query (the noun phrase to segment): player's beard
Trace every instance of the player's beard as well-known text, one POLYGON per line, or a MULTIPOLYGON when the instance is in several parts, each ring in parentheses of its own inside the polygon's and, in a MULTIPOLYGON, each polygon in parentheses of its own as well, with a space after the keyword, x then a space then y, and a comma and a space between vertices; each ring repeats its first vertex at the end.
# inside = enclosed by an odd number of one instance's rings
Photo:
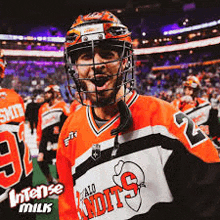
MULTIPOLYGON (((116 96, 118 92, 121 87, 123 77, 120 75, 114 83, 112 87, 113 88, 107 89, 109 90, 105 90, 94 92, 86 92, 86 99, 89 99, 91 103, 92 106, 101 107, 107 106, 107 105, 115 103, 116 96)), ((84 81, 83 79, 80 83, 81 87, 83 91, 88 91, 88 87, 84 81)))
POLYGON ((49 97, 45 97, 44 99, 46 103, 51 104, 53 99, 54 99, 54 96, 53 95, 49 97))

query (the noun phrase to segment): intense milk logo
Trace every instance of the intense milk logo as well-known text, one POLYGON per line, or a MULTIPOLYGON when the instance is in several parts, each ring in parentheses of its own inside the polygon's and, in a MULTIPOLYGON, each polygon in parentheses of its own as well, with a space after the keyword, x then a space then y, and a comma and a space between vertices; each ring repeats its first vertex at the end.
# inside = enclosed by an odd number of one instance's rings
POLYGON ((31 200, 36 199, 38 200, 46 198, 49 196, 55 195, 59 195, 63 192, 64 188, 63 184, 57 183, 59 184, 44 185, 40 185, 35 188, 33 188, 29 187, 25 188, 18 193, 13 189, 9 191, 8 196, 9 194, 10 207, 13 208, 19 205, 19 212, 22 213, 27 213, 25 212, 34 213, 50 213, 52 210, 53 203, 36 203, 34 204, 30 203, 31 200))

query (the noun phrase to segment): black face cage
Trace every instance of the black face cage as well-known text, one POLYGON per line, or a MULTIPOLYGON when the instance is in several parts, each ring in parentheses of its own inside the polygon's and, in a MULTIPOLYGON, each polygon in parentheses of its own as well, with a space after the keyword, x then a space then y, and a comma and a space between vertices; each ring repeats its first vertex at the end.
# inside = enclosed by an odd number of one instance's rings
POLYGON ((77 66, 88 66, 93 65, 94 73, 94 78, 96 82, 96 65, 98 65, 120 61, 120 64, 117 72, 112 76, 118 76, 114 87, 107 89, 114 91, 114 96, 110 102, 106 104, 109 105, 117 102, 122 99, 125 101, 125 96, 133 90, 134 86, 134 66, 133 51, 131 43, 125 41, 113 40, 108 40, 107 46, 108 45, 116 50, 120 50, 122 54, 119 54, 119 59, 107 62, 99 63, 94 63, 94 50, 95 46, 101 46, 99 41, 92 41, 88 43, 81 43, 79 47, 79 45, 74 45, 69 48, 65 51, 65 70, 66 68, 68 86, 67 87, 69 92, 71 96, 82 104, 87 106, 98 107, 102 106, 98 96, 97 86, 95 85, 95 91, 88 91, 84 85, 83 81, 92 80, 88 78, 79 78, 76 68, 75 62, 72 58, 79 50, 91 48, 93 60, 92 64, 82 64, 77 66), (95 103, 88 102, 90 93, 96 94, 96 99, 95 103), (122 96, 116 98, 117 93, 122 86, 124 88, 124 92, 122 96), (124 70, 122 70, 122 63, 124 59, 127 59, 127 64, 124 70), (79 96, 75 96, 75 92, 77 92, 79 96))

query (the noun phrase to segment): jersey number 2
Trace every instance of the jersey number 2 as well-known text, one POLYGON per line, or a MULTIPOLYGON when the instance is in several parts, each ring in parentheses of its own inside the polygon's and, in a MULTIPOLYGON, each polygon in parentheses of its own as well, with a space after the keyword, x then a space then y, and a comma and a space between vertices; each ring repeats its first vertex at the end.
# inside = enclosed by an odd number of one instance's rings
POLYGON ((184 125, 182 124, 186 124, 186 126, 184 132, 185 135, 192 148, 196 146, 198 144, 207 139, 206 138, 206 137, 199 128, 197 129, 196 130, 195 125, 193 121, 187 116, 181 112, 179 112, 174 115, 175 119, 175 122, 178 127, 180 127, 184 125))

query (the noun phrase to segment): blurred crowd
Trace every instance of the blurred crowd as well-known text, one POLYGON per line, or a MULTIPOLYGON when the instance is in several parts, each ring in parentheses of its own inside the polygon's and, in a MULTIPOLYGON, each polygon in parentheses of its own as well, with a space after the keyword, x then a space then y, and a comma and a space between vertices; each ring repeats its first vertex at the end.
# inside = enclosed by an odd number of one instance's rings
MULTIPOLYGON (((140 94, 151 95, 158 97, 169 102, 183 95, 183 83, 189 75, 194 75, 198 77, 201 83, 203 89, 200 92, 199 96, 209 100, 214 106, 219 106, 220 84, 220 45, 214 45, 216 46, 203 47, 180 51, 175 51, 167 53, 159 53, 143 55, 139 55, 135 57, 135 64, 136 88, 140 94)), ((60 85, 61 93, 65 101, 70 102, 72 100, 68 97, 66 88, 67 78, 65 71, 64 63, 62 58, 38 58, 12 57, 7 59, 6 75, 2 85, 7 88, 13 88, 26 100, 41 94, 46 85, 56 84, 60 85)), ((26 45, 26 49, 31 49, 39 47, 38 50, 51 50, 52 44, 39 45, 35 44, 31 46, 26 45)), ((19 44, 11 46, 18 49, 19 44)))
POLYGON ((137 88, 141 94, 145 94, 159 96, 163 95, 167 96, 168 101, 174 98, 174 96, 183 92, 182 82, 185 81, 188 75, 194 75, 198 77, 203 87, 203 91, 200 95, 204 96, 207 95, 207 98, 211 94, 215 93, 220 95, 220 83, 219 79, 220 67, 220 62, 212 65, 200 67, 190 67, 185 69, 161 70, 153 71, 149 71, 149 68, 146 63, 142 63, 137 66, 136 76, 137 88))
MULTIPOLYGON (((137 57, 141 59, 136 61, 136 67, 135 71, 136 79, 136 89, 142 94, 156 96, 170 102, 176 98, 183 96, 183 89, 182 82, 185 81, 188 75, 194 75, 199 78, 203 89, 200 93, 200 96, 205 98, 210 101, 219 97, 220 91, 220 63, 218 62, 211 63, 208 65, 202 65, 202 62, 206 62, 208 60, 217 60, 217 54, 198 51, 200 55, 192 50, 187 52, 175 52, 167 54, 146 55, 145 57, 137 57), (195 65, 190 65, 190 64, 198 63, 195 65)), ((17 59, 19 60, 9 60, 7 64, 6 75, 3 83, 5 88, 14 88, 19 94, 25 98, 38 95, 42 93, 44 87, 51 84, 59 84, 61 88, 61 92, 67 102, 68 101, 66 96, 66 86, 67 78, 64 67, 64 63, 61 61, 32 60, 26 61, 17 59)))
POLYGON ((136 47, 139 48, 144 48, 161 46, 172 45, 191 42, 205 39, 216 37, 220 35, 220 28, 219 26, 215 26, 215 27, 208 28, 200 30, 197 31, 199 32, 194 33, 190 33, 188 32, 182 33, 181 36, 179 34, 168 36, 170 35, 161 36, 148 39, 143 36, 141 38, 137 38, 135 39, 136 47))
POLYGON ((160 54, 154 54, 142 56, 141 59, 136 61, 136 87, 138 91, 142 94, 151 95, 161 98, 169 102, 173 101, 174 99, 183 96, 183 83, 189 75, 193 75, 198 77, 202 86, 202 91, 201 89, 199 96, 211 101, 211 99, 213 104, 217 102, 212 100, 217 99, 219 103, 220 88, 220 61, 218 58, 220 57, 219 50, 219 45, 214 47, 209 47, 209 50, 204 49, 200 49, 160 54))
POLYGON ((3 86, 7 88, 11 88, 15 89, 18 93, 24 97, 34 95, 40 94, 45 86, 52 84, 57 84, 61 85, 66 83, 66 74, 64 70, 64 66, 63 62, 59 61, 55 61, 35 60, 36 61, 31 60, 27 61, 23 60, 9 60, 7 63, 6 75, 3 84, 3 86))
MULTIPOLYGON (((220 63, 216 63, 211 65, 190 67, 182 69, 173 69, 152 71, 152 68, 150 68, 148 63, 137 61, 136 64, 136 69, 135 73, 136 77, 136 88, 140 94, 151 95, 160 98, 169 102, 172 102, 174 99, 182 97, 184 94, 183 87, 183 83, 189 75, 194 75, 198 77, 200 81, 202 86, 202 90, 200 91, 199 96, 211 102, 213 108, 217 108, 219 111, 219 118, 220 116, 220 63)), ((30 102, 30 101, 34 95, 35 102, 38 102, 45 86, 51 84, 59 84, 61 89, 61 93, 67 103, 72 101, 66 97, 66 93, 67 93, 65 85, 66 81, 66 75, 62 65, 58 66, 60 67, 54 69, 54 74, 46 74, 45 78, 43 78, 39 75, 40 76, 30 76, 26 81, 17 75, 17 77, 9 75, 8 76, 4 82, 6 83, 7 78, 10 82, 13 88, 21 94, 26 102, 30 102), (39 83, 43 80, 44 83, 39 83), (13 80, 9 79, 11 76, 13 80)), ((33 72, 36 71, 32 69, 33 72)))

